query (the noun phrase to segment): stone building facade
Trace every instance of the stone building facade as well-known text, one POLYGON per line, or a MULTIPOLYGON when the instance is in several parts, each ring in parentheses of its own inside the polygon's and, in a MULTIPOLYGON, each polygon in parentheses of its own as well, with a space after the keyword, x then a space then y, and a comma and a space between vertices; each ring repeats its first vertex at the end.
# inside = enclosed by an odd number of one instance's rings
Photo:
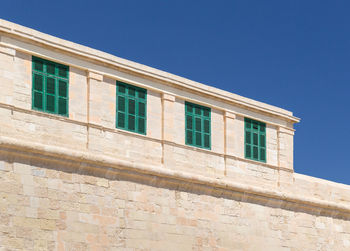
POLYGON ((291 112, 230 93, 42 33, 4 20, 0 21, 0 250, 226 250, 350 250, 350 194, 348 186, 295 173, 293 169, 293 124, 300 121, 291 112))

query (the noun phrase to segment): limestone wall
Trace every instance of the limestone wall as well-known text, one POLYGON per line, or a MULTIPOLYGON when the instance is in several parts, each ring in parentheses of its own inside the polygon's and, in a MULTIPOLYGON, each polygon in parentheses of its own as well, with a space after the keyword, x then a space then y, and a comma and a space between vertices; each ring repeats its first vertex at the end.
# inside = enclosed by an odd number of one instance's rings
POLYGON ((288 111, 207 86, 167 73, 41 33, 0 19, 0 250, 263 250, 350 250, 350 187, 294 173, 293 166, 293 123, 300 121, 288 111), (32 55, 69 65, 69 117, 63 117, 32 110, 32 55), (117 80, 147 89, 147 134, 142 135, 115 128, 116 88, 117 80), (199 149, 185 144, 185 100, 211 108, 211 150, 199 149), (267 163, 244 159, 244 117, 252 118, 266 123, 266 138, 267 163))
MULTIPOLYGON (((0 159, 0 246, 7 250, 185 250, 263 250, 308 250, 348 250, 350 246, 350 219, 343 216, 337 217, 336 213, 326 213, 317 208, 311 208, 281 200, 268 199, 263 197, 168 179, 120 171, 113 172, 101 166, 82 166, 62 162, 46 161, 34 155, 19 156, 10 151, 1 151, 0 159)), ((323 198, 328 196, 323 189, 327 188, 327 193, 344 198, 345 193, 349 199, 349 187, 332 184, 324 181, 322 185, 297 178, 298 192, 303 194, 308 190, 323 198)))

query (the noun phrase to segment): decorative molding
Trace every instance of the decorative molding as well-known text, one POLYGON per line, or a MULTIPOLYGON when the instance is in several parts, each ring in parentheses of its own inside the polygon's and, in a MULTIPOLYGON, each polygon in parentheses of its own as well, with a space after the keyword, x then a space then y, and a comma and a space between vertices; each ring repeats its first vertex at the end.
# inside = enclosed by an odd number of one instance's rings
MULTIPOLYGON (((0 45, 0 53, 1 53, 14 57, 16 54, 16 50, 10 47, 4 46, 5 45, 0 45)), ((0 39, 1 41, 1 37, 0 39)))
POLYGON ((233 113, 228 111, 224 111, 224 115, 226 118, 235 119, 236 119, 236 114, 233 113))
POLYGON ((87 78, 89 79, 93 79, 98 81, 101 82, 103 81, 103 75, 100 74, 92 71, 87 71, 87 78))
POLYGON ((284 127, 278 126, 278 133, 281 133, 290 135, 294 136, 295 132, 295 130, 293 129, 288 128, 284 127))
POLYGON ((167 93, 162 93, 162 99, 165 100, 173 102, 175 102, 175 96, 171 94, 167 93))
MULTIPOLYGON (((56 58, 50 57, 46 55, 36 53, 26 49, 20 48, 22 47, 13 46, 10 44, 0 42, 0 46, 4 44, 7 46, 21 52, 39 57, 49 60, 53 61, 57 61, 59 63, 67 65, 86 71, 86 72, 91 71, 90 68, 82 67, 82 66, 58 60, 56 58)), ((112 79, 122 81, 133 85, 152 90, 159 93, 163 93, 163 90, 151 87, 146 85, 139 82, 133 81, 129 79, 123 78, 119 76, 118 77, 109 73, 93 71, 98 74, 112 79)), ((174 95, 176 99, 177 98, 205 106, 211 107, 212 109, 216 109, 220 111, 224 111, 224 107, 206 103, 205 103, 195 99, 185 96, 177 94, 169 94, 174 95)), ((270 125, 284 127, 289 128, 279 123, 271 122, 273 121, 268 121, 260 117, 258 120, 265 123, 270 125)), ((235 112, 236 116, 246 117, 247 115, 239 112, 235 112)), ((255 112, 259 112, 255 109, 251 109, 246 106, 246 109, 255 112)), ((266 113, 269 115, 272 114, 266 113)), ((1 29, 0 32, 1 35, 1 29)))
MULTIPOLYGON (((127 60, 84 46, 65 40, 54 37, 23 26, 0 19, 0 33, 4 33, 12 37, 21 39, 31 43, 49 47, 56 50, 60 50, 66 53, 76 56, 82 57, 89 61, 95 61, 96 63, 113 66, 135 74, 139 74, 145 77, 154 79, 172 85, 177 88, 183 88, 202 95, 207 95, 213 98, 218 99, 224 102, 243 107, 247 109, 268 114, 293 123, 301 121, 290 112, 283 109, 247 98, 212 87, 171 74, 154 68, 143 65, 127 60)), ((1 44, 9 45, 5 43, 1 40, 1 44)), ((19 47, 14 49, 22 50, 19 47)))

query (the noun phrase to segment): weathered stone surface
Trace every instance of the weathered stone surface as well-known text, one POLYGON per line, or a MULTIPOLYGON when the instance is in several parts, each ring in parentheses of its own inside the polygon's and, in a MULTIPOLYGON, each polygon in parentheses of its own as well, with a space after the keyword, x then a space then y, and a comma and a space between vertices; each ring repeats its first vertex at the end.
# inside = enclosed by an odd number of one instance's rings
POLYGON ((298 122, 291 112, 220 90, 41 33, 15 24, 0 20, 0 232, 0 250, 262 250, 347 250, 350 246, 350 191, 348 186, 293 173, 293 123, 298 122), (32 84, 31 59, 33 55, 69 65, 69 118, 32 110, 32 84), (115 129, 116 79, 147 89, 147 134, 143 135, 115 129), (185 100, 211 107, 211 150, 199 149, 185 144, 185 100), (244 159, 244 117, 252 118, 266 123, 267 163, 244 159))
MULTIPOLYGON (((192 184, 185 185, 175 184, 169 180, 160 178, 143 181, 141 177, 121 173, 114 178, 104 178, 105 173, 82 168, 77 174, 74 167, 69 168, 40 160, 40 166, 30 164, 30 160, 1 154, 2 163, 15 167, 12 171, 0 170, 0 244, 3 248, 26 250, 75 250, 79 247, 89 250, 246 250, 259 250, 263 246, 267 250, 345 250, 349 247, 350 223, 347 217, 336 217, 336 210, 328 214, 320 213, 317 208, 311 209, 305 208, 297 203, 275 202, 269 199, 248 198, 229 191, 220 191, 211 187, 202 187, 192 184), (38 177, 26 167, 42 172, 40 177, 48 181, 40 184, 31 181, 38 177), (36 188, 42 188, 46 193, 41 192, 36 188), (9 189, 8 184, 17 185, 9 189)), ((313 179, 302 180, 305 188, 321 195, 324 185, 329 194, 348 193, 343 186, 333 185, 326 182, 312 185, 313 179)), ((301 188, 301 193, 307 192, 301 188)))

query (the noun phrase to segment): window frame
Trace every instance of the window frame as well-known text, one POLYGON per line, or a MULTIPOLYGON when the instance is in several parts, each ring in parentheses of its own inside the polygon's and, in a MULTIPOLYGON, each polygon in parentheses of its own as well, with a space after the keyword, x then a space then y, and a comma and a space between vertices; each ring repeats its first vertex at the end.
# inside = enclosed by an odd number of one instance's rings
POLYGON ((185 144, 187 145, 196 147, 204 149, 211 150, 211 145, 212 141, 211 136, 211 108, 200 105, 186 101, 185 102, 185 144), (196 119, 200 119, 201 129, 199 130, 196 129, 196 119), (190 130, 188 127, 188 116, 192 118, 192 124, 190 130), (197 144, 197 136, 199 132, 201 136, 201 144, 197 144), (189 142, 187 135, 188 131, 191 132, 192 142, 189 142), (208 132, 205 132, 205 121, 208 121, 208 132), (208 146, 205 146, 205 136, 208 136, 208 146), (192 108, 192 112, 188 112, 188 108, 190 105, 192 108), (195 109, 199 109, 200 110, 200 114, 196 114, 195 109), (208 114, 207 116, 203 113, 207 110, 208 114))
POLYGON ((266 163, 267 161, 267 154, 266 147, 267 149, 266 128, 266 123, 258 121, 253 119, 248 118, 244 118, 244 148, 245 158, 248 159, 260 162, 266 163), (258 156, 257 158, 255 157, 254 152, 254 148, 257 148, 258 156), (257 135, 256 144, 254 143, 255 139, 254 138, 254 134, 257 135), (250 133, 250 137, 249 141, 250 143, 247 142, 248 138, 247 134, 250 133), (250 123, 250 128, 248 128, 248 123, 250 123), (247 150, 248 146, 250 150, 250 151, 247 150), (265 140, 262 140, 262 136, 263 138, 265 140), (256 126, 256 128, 253 127, 256 126), (263 150, 263 155, 262 153, 263 150))
POLYGON ((38 111, 65 117, 69 117, 69 66, 61 64, 34 56, 32 56, 32 109, 38 111), (54 98, 54 111, 47 109, 47 97, 49 96, 54 98), (47 89, 48 83, 48 79, 54 79, 54 93, 49 93, 47 89), (59 108, 59 104, 62 99, 66 101, 65 113, 60 113, 59 108), (42 95, 41 108, 35 105, 36 97, 37 92, 42 95), (41 87, 41 91, 36 88, 36 76, 42 76, 41 87), (65 83, 65 96, 60 95, 61 90, 60 87, 61 82, 65 83), (47 69, 49 65, 54 67, 54 72, 50 73, 47 69), (39 62, 42 64, 42 70, 35 68, 39 62), (65 77, 59 74, 62 68, 65 72, 65 77))
POLYGON ((147 135, 147 89, 128 84, 124 82, 116 80, 116 115, 115 120, 116 118, 115 127, 118 129, 140 134, 147 135), (134 100, 135 104, 135 110, 134 114, 129 114, 129 100, 134 100), (119 96, 124 98, 124 111, 119 110, 118 104, 119 100, 119 96), (129 129, 129 116, 133 116, 135 121, 134 125, 134 129, 129 129), (118 124, 119 114, 124 114, 124 127, 119 125, 118 124), (140 119, 144 119, 144 126, 143 124, 144 131, 138 130, 140 129, 139 125, 140 119), (140 104, 144 104, 144 116, 140 115, 140 104), (123 86, 125 91, 124 93, 118 91, 120 86, 123 86), (129 89, 133 89, 135 92, 134 96, 129 94, 129 89), (140 93, 143 93, 144 98, 140 97, 140 93))

